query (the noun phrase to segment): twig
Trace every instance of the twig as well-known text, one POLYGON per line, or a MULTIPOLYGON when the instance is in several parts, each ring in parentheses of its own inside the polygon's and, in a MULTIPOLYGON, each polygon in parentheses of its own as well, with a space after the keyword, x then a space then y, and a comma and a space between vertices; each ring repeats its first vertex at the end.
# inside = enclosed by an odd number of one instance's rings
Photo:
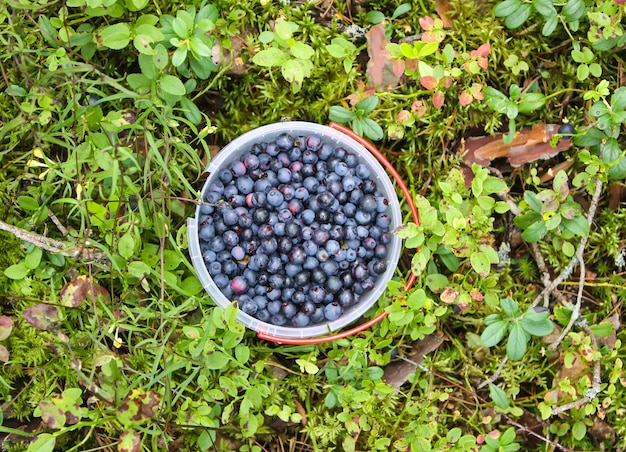
POLYGON ((502 361, 493 375, 481 383, 477 388, 477 389, 481 389, 489 384, 494 382, 499 376, 503 369, 505 364, 508 362, 508 355, 505 355, 505 356, 502 361))
POLYGON ((17 238, 28 242, 46 251, 58 254, 75 259, 80 259, 93 260, 102 262, 108 260, 102 252, 92 249, 74 246, 42 235, 31 232, 4 222, 0 220, 0 229, 10 233, 17 238))
MULTIPOLYGON (((560 406, 554 407, 552 411, 553 416, 564 412, 574 408, 577 408, 593 400, 598 395, 601 390, 601 368, 600 359, 595 359, 593 363, 593 371, 592 384, 591 388, 587 391, 583 397, 573 402, 560 406)), ((588 325, 582 323, 581 328, 590 336, 593 348, 596 352, 598 349, 598 343, 595 335, 588 325)))
MULTIPOLYGON (((585 274, 586 270, 584 262, 584 250, 590 234, 588 234, 582 238, 576 251, 576 255, 572 259, 572 261, 577 260, 580 264, 580 275, 578 291, 576 302, 571 315, 569 323, 562 331, 559 337, 554 343, 550 345, 549 349, 554 350, 558 347, 560 343, 569 332, 573 326, 578 320, 580 316, 580 309, 582 302, 582 298, 585 281, 585 274)), ((600 180, 596 180, 596 189, 592 198, 587 217, 588 224, 591 227, 599 201, 602 190, 602 183, 600 180)))

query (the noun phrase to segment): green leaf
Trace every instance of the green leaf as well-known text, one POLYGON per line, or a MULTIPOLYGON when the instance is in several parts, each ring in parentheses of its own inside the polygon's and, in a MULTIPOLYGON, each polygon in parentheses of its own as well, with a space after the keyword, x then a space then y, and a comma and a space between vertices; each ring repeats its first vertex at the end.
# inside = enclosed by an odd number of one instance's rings
POLYGON ((38 435, 36 440, 32 442, 28 445, 27 452, 53 452, 56 440, 53 434, 43 433, 38 435))
POLYGON ((567 23, 568 22, 572 22, 580 19, 584 16, 585 12, 585 4, 583 0, 569 0, 562 10, 562 13, 567 23))
POLYGON ((378 104, 379 100, 378 96, 373 96, 369 97, 358 102, 355 106, 356 109, 364 114, 367 114, 374 110, 378 104))
POLYGON ((118 243, 118 251, 120 255, 126 259, 128 259, 134 254, 135 246, 135 241, 131 233, 125 233, 120 239, 118 243))
POLYGON ((510 402, 504 391, 492 383, 489 383, 489 388, 490 396, 495 405, 499 408, 505 410, 510 406, 510 402))
POLYGON ((509 28, 514 29, 520 26, 529 18, 532 11, 532 5, 525 3, 518 6, 518 7, 512 14, 508 15, 505 21, 505 25, 509 28))
POLYGON ((534 192, 526 191, 524 194, 524 199, 532 210, 535 212, 540 213, 542 208, 542 203, 534 192))
POLYGON ((174 67, 178 67, 182 65, 185 61, 187 58, 187 47, 185 46, 181 46, 176 49, 172 56, 172 64, 174 67))
POLYGON ((499 321, 503 320, 501 315, 499 314, 489 314, 491 315, 487 316, 484 320, 485 325, 488 326, 499 321))
POLYGON ((378 11, 369 11, 366 15, 366 20, 372 24, 378 24, 384 21, 385 20, 385 16, 382 12, 378 11))
POLYGON ((545 222, 537 222, 528 227, 522 234, 522 239, 528 242, 538 242, 547 232, 547 228, 545 222))
POLYGON ((561 223, 565 228, 572 233, 581 237, 586 236, 589 232, 589 224, 587 220, 584 216, 578 216, 570 220, 571 219, 562 218, 561 223))
POLYGON ((585 133, 577 135, 572 139, 575 145, 583 147, 595 146, 601 144, 603 140, 605 140, 609 137, 601 130, 595 127, 588 129, 585 133))
POLYGON ((17 201, 18 205, 23 209, 27 211, 33 212, 39 209, 39 204, 36 199, 30 196, 18 196, 17 201))
POLYGON ((35 246, 32 251, 27 254, 24 259, 24 264, 28 269, 32 270, 36 269, 39 265, 41 261, 43 253, 41 248, 35 246))
POLYGON ((554 15, 547 19, 542 29, 542 35, 545 36, 549 36, 553 33, 557 26, 559 22, 559 18, 558 15, 554 15))
POLYGON ((24 279, 28 274, 29 270, 26 265, 22 262, 12 265, 5 269, 4 274, 7 277, 14 280, 24 279))
POLYGON ((274 47, 270 47, 255 54, 251 61, 257 65, 265 67, 279 66, 283 64, 286 60, 286 56, 284 52, 279 49, 274 47))
POLYGON ((346 124, 353 120, 357 115, 352 111, 340 106, 331 106, 329 112, 329 117, 330 121, 336 122, 342 124, 346 124))
POLYGON ((196 37, 192 37, 189 41, 188 45, 194 57, 199 60, 203 58, 211 57, 212 51, 200 38, 196 37))
POLYGON ((626 87, 621 87, 616 89, 610 99, 610 103, 614 111, 619 110, 626 110, 626 87))
POLYGON ((398 6, 394 11, 391 17, 391 19, 395 19, 400 16, 409 12, 412 8, 410 3, 403 3, 398 6))
POLYGON ((225 368, 228 364, 230 360, 229 356, 221 352, 217 351, 214 351, 206 355, 204 365, 205 363, 206 368, 215 370, 216 369, 221 369, 225 368))
POLYGON ((128 23, 120 23, 104 27, 98 34, 102 45, 111 49, 120 50, 128 46, 131 38, 131 29, 128 23))
POLYGON ((514 318, 519 316, 519 310, 518 303, 512 298, 508 297, 501 300, 500 304, 506 316, 510 318, 514 318))
POLYGON ((481 342, 483 346, 487 347, 491 347, 497 345, 504 337, 507 331, 509 325, 509 321, 501 320, 493 323, 488 326, 484 331, 481 336, 481 342))
POLYGON ((546 103, 545 96, 541 93, 525 93, 522 97, 518 105, 518 109, 520 113, 528 113, 540 109, 546 103))
POLYGON ((613 323, 609 322, 602 322, 596 325, 591 325, 590 328, 594 335, 598 337, 607 337, 614 333, 614 327, 613 323))
POLYGON ((572 434, 575 440, 580 441, 584 438, 585 438, 587 431, 586 425, 581 421, 576 421, 572 428, 572 434))
POLYGON ((508 188, 506 183, 498 178, 490 177, 483 182, 483 194, 487 195, 497 193, 505 192, 508 188))
POLYGON ((521 359, 524 355, 526 353, 528 337, 527 334, 522 326, 519 322, 513 322, 507 343, 507 355, 512 361, 516 361, 521 359))
POLYGON ((417 275, 421 275, 425 270, 427 266, 430 259, 431 253, 426 247, 423 247, 413 256, 411 265, 411 269, 413 273, 417 275))
POLYGON ((178 78, 174 76, 170 75, 163 75, 158 81, 158 86, 165 92, 177 96, 183 96, 187 93, 184 85, 182 81, 178 78))
POLYGON ((326 50, 327 50, 329 54, 335 58, 343 58, 347 56, 347 52, 345 48, 341 46, 333 44, 331 44, 326 46, 326 50))
POLYGON ((480 251, 475 251, 470 256, 470 262, 472 267, 477 273, 483 277, 487 277, 489 275, 491 267, 491 262, 489 257, 487 253, 480 251))
POLYGON ((552 17, 557 16, 557 12, 553 5, 552 0, 533 0, 532 3, 535 10, 545 18, 548 19, 552 17))
POLYGON ((201 112, 194 102, 187 97, 182 97, 180 100, 181 107, 185 116, 189 121, 195 125, 201 124, 202 120, 202 114, 201 112))
POLYGON ((554 329, 554 325, 552 321, 547 318, 543 320, 533 320, 524 315, 521 321, 521 325, 525 331, 529 334, 534 336, 541 337, 546 336, 552 333, 554 329))
POLYGON ((285 41, 293 37, 292 25, 291 23, 281 18, 278 18, 275 23, 275 28, 274 33, 275 31, 276 36, 285 41))
POLYGON ((382 139, 384 135, 383 131, 380 125, 373 120, 369 118, 358 118, 354 120, 359 120, 362 124, 363 133, 366 137, 372 140, 377 141, 382 139))
POLYGON ((306 44, 300 42, 296 42, 290 49, 291 53, 295 58, 304 59, 310 59, 315 53, 312 47, 306 44))
POLYGON ((498 4, 494 9, 494 13, 496 17, 506 17, 514 13, 518 9, 521 4, 521 0, 506 0, 498 4))
POLYGON ((449 283, 448 278, 442 274, 436 273, 427 276, 426 280, 426 284, 431 291, 435 293, 439 292, 446 287, 449 283))

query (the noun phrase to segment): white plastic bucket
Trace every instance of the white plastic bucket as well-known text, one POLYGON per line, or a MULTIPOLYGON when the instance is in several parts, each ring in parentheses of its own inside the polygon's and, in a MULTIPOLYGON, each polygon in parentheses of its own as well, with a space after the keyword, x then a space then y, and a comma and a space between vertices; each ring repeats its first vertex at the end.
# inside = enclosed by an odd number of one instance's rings
MULTIPOLYGON (((272 124, 255 129, 237 138, 224 147, 210 163, 207 169, 209 175, 201 191, 203 196, 210 184, 218 178, 218 170, 229 167, 231 163, 240 159, 241 155, 249 150, 254 143, 269 142, 284 132, 295 136, 317 135, 325 142, 352 152, 358 156, 360 162, 366 164, 371 170, 370 178, 375 180, 378 189, 389 201, 388 212, 391 218, 390 231, 401 225, 402 218, 399 201, 391 180, 380 162, 361 144, 345 134, 330 127, 312 123, 295 121, 272 124)), ((395 272, 402 248, 401 240, 395 234, 391 234, 391 241, 387 246, 386 271, 378 277, 374 288, 361 296, 360 302, 349 308, 336 320, 300 328, 275 325, 261 321, 239 310, 237 319, 247 327, 265 335, 287 338, 310 338, 325 335, 338 330, 352 323, 358 319, 377 302, 395 272)), ((199 205, 193 218, 188 218, 188 242, 191 261, 205 290, 218 306, 224 308, 232 303, 219 289, 210 275, 202 256, 198 234, 198 222, 201 215, 199 205)))

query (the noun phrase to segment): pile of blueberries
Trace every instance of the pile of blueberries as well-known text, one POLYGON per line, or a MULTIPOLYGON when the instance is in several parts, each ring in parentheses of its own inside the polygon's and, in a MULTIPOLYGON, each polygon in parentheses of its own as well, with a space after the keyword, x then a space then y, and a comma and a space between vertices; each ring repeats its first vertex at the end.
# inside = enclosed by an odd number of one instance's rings
POLYGON ((200 210, 198 235, 203 259, 212 278, 223 294, 230 300, 237 300, 242 311, 264 322, 299 327, 338 319, 346 309, 359 303, 363 294, 374 288, 377 278, 386 271, 386 258, 391 237, 389 230, 391 218, 388 212, 388 201, 379 191, 368 166, 360 161, 354 153, 325 142, 318 135, 296 136, 282 132, 274 141, 256 143, 226 168, 222 168, 205 189, 200 210))

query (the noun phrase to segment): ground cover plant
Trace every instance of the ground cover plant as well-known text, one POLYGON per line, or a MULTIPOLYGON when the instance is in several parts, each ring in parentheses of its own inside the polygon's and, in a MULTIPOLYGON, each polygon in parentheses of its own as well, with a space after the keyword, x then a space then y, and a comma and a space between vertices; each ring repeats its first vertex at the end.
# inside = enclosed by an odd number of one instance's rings
POLYGON ((626 444, 623 311, 626 256, 626 98, 624 4, 622 0, 520 0, 405 2, 398 0, 237 1, 81 0, 53 1, 5 0, 0 11, 0 377, 2 449, 7 451, 166 450, 396 450, 400 451, 625 450, 626 444), (261 125, 292 120, 344 124, 375 143, 402 176, 419 211, 418 223, 401 197, 402 225, 395 230, 406 248, 384 295, 362 321, 385 311, 388 316, 363 332, 327 343, 291 345, 263 341, 236 320, 238 304, 219 309, 204 291, 188 255, 186 222, 198 206, 207 163, 227 142, 261 125))

